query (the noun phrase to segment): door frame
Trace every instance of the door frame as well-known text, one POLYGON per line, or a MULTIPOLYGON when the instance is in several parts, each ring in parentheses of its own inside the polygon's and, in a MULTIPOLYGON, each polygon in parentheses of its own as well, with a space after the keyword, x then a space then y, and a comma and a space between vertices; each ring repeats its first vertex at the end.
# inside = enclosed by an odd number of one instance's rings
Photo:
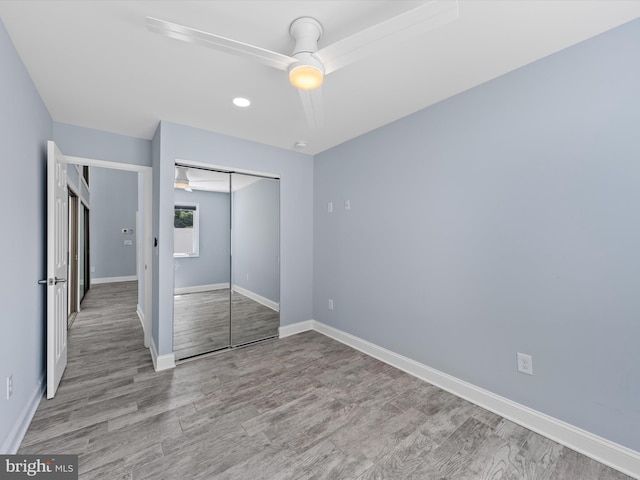
MULTIPOLYGON (((143 299, 138 294, 138 306, 137 313, 140 319, 144 334, 144 347, 149 348, 151 344, 152 330, 152 239, 152 220, 153 216, 152 189, 152 167, 132 164, 64 155, 70 164, 135 172, 144 175, 144 183, 143 204, 145 213, 142 228, 143 235, 139 236, 138 240, 142 237, 142 241, 138 241, 138 245, 142 245, 142 252, 144 259, 144 286, 143 299)), ((135 235, 141 234, 139 229, 135 235)))
POLYGON ((79 273, 78 266, 79 264, 78 251, 79 206, 81 203, 79 196, 70 185, 68 181, 68 211, 69 209, 68 222, 69 237, 68 246, 68 273, 67 277, 68 295, 68 320, 67 325, 69 329, 79 310, 79 298, 78 285, 79 273))

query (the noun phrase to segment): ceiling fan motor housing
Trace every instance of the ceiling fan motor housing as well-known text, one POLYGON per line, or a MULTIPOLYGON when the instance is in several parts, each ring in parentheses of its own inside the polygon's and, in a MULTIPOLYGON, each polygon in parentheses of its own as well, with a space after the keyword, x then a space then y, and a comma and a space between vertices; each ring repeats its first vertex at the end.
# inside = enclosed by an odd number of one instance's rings
POLYGON ((323 30, 321 24, 316 20, 310 17, 300 17, 292 22, 290 26, 290 34, 296 41, 292 57, 299 53, 315 53, 318 49, 318 42, 322 36, 323 30))

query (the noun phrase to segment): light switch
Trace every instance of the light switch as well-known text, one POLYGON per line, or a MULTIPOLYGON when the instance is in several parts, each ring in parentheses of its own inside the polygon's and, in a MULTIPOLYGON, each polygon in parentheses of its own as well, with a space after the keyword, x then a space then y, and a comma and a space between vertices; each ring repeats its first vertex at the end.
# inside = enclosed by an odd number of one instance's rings
POLYGON ((329 213, 333 213, 333 202, 328 202, 327 207, 327 212, 329 213))
POLYGON ((133 244, 132 240, 124 240, 124 245, 131 245, 133 244))

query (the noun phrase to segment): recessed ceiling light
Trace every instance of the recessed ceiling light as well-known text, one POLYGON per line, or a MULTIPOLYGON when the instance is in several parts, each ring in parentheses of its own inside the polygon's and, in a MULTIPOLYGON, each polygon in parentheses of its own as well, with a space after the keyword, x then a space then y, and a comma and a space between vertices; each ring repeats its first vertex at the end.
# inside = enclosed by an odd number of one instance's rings
POLYGON ((233 99, 233 104, 237 106, 238 107, 245 108, 250 106, 252 102, 248 99, 243 97, 237 97, 233 99))
POLYGON ((294 146, 298 149, 302 149, 307 147, 307 142, 302 140, 295 142, 294 146))

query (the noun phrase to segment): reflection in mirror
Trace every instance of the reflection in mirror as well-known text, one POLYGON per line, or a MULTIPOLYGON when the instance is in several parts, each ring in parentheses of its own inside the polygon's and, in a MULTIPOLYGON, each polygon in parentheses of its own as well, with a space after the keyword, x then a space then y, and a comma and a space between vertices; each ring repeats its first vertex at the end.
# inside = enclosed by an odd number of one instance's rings
POLYGON ((232 269, 231 342, 233 346, 245 344, 278 335, 280 298, 279 237, 279 180, 233 173, 232 178, 232 250, 233 254, 232 269))
POLYGON ((174 257, 195 257, 199 256, 199 205, 196 203, 189 203, 180 201, 175 204, 174 209, 174 257))
MULTIPOLYGON (((229 347, 230 343, 230 292, 229 288, 230 268, 230 180, 229 174, 189 167, 182 170, 186 174, 187 184, 174 190, 175 205, 180 206, 197 205, 199 231, 197 234, 199 247, 197 256, 190 255, 174 256, 174 352, 178 360, 229 347)), ((184 224, 190 224, 187 217, 184 224)))

